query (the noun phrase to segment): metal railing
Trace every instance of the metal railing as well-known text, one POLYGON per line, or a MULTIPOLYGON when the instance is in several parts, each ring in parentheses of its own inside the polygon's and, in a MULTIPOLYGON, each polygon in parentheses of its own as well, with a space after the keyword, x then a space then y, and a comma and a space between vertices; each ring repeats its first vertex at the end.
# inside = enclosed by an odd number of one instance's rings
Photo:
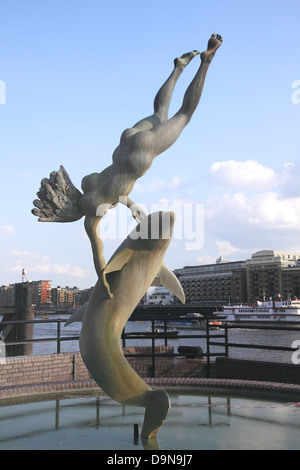
MULTIPOLYGON (((137 353, 126 353, 124 357, 151 358, 151 364, 152 376, 155 377, 156 360, 162 357, 183 357, 206 358, 206 373, 209 378, 211 374, 211 358, 220 356, 223 357, 229 357, 229 348, 252 349, 257 349, 292 352, 297 351, 298 348, 288 347, 275 345, 235 343, 228 341, 228 330, 235 329, 264 330, 289 331, 296 331, 300 334, 300 322, 287 322, 276 325, 271 325, 266 322, 262 322, 254 325, 248 324, 244 325, 239 322, 230 322, 225 321, 220 317, 222 324, 218 326, 218 334, 213 334, 217 326, 210 323, 217 317, 209 317, 201 319, 204 323, 203 328, 193 330, 192 326, 189 334, 179 334, 172 336, 168 330, 168 326, 174 326, 172 322, 180 323, 188 320, 183 318, 177 318, 157 319, 148 317, 142 319, 151 323, 151 330, 137 333, 123 331, 121 338, 123 347, 126 347, 127 341, 151 339, 151 352, 147 353, 135 352, 137 353), (156 340, 163 340, 166 347, 169 341, 183 338, 187 340, 192 339, 205 339, 206 351, 201 350, 190 353, 188 351, 182 352, 155 352, 156 340), (211 351, 213 346, 224 348, 224 352, 211 351), (158 322, 162 327, 162 331, 157 332, 158 322), (199 335, 198 331, 203 331, 199 335)), ((56 335, 52 337, 36 338, 26 338, 7 340, 0 337, 4 342, 6 347, 30 343, 34 344, 37 343, 56 342, 56 353, 61 353, 61 343, 68 341, 75 341, 79 340, 80 335, 62 335, 61 324, 65 323, 66 319, 35 319, 24 321, 12 321, 0 322, 0 331, 3 331, 3 327, 24 324, 56 324, 56 335)), ((181 325, 177 325, 179 329, 181 325)))
MULTIPOLYGON (((210 325, 212 318, 208 317, 203 319, 203 325, 201 329, 197 327, 194 331, 204 330, 202 334, 196 333, 192 333, 194 327, 191 327, 191 334, 187 334, 183 335, 179 334, 173 336, 168 333, 168 322, 173 326, 172 322, 179 323, 178 327, 180 330, 180 323, 188 322, 186 318, 170 317, 166 319, 155 319, 150 317, 144 319, 151 322, 151 331, 143 333, 126 333, 124 330, 122 335, 123 347, 126 347, 126 339, 151 339, 151 353, 143 353, 125 354, 125 357, 138 357, 151 358, 152 362, 151 367, 152 377, 155 377, 156 362, 156 358, 177 357, 206 358, 206 363, 207 377, 210 377, 211 361, 210 362, 211 357, 224 356, 226 353, 212 353, 210 347, 211 343, 211 339, 217 338, 226 340, 226 334, 222 335, 213 335, 210 329, 215 328, 214 325, 210 325), (163 339, 165 346, 168 346, 168 340, 182 339, 183 338, 188 340, 191 339, 206 339, 206 353, 200 347, 198 351, 169 352, 162 352, 164 353, 155 352, 155 339, 163 339), (163 325, 163 331, 159 332, 156 331, 158 322, 163 325)), ((222 346, 223 345, 217 342, 218 346, 222 346)))
MULTIPOLYGON (((51 320, 47 319, 43 319, 39 320, 35 319, 33 320, 28 320, 24 321, 20 320, 0 322, 0 328, 7 326, 12 326, 12 328, 17 325, 42 324, 47 324, 56 323, 56 337, 35 338, 31 338, 27 339, 25 338, 8 340, 4 337, 4 342, 7 347, 12 346, 16 346, 26 344, 30 344, 52 342, 56 342, 56 353, 61 353, 61 343, 65 341, 79 340, 80 335, 68 336, 61 336, 61 324, 67 321, 64 319, 53 319, 51 320)), ((0 335, 1 338, 1 332, 0 335)))

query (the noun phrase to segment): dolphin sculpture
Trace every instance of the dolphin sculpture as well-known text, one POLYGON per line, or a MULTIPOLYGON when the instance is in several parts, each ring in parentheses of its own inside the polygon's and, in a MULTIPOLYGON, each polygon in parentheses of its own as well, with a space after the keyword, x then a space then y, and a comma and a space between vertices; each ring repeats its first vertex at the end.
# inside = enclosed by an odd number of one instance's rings
POLYGON ((79 343, 82 358, 91 375, 104 392, 116 401, 123 404, 145 407, 145 414, 141 437, 146 439, 155 437, 167 414, 170 406, 169 395, 163 390, 152 390, 132 368, 123 355, 121 344, 121 334, 126 323, 136 306, 148 289, 156 275, 159 274, 162 283, 184 303, 185 301, 183 290, 177 278, 163 263, 163 259, 171 239, 175 218, 174 212, 156 212, 143 219, 128 236, 119 247, 108 262, 104 270, 103 277, 99 278, 93 290, 90 300, 80 309, 71 316, 66 325, 76 321, 82 321, 82 326, 79 343), (107 297, 106 280, 109 284, 111 292, 111 297, 107 297), (154 228, 156 232, 156 238, 150 238, 154 228))

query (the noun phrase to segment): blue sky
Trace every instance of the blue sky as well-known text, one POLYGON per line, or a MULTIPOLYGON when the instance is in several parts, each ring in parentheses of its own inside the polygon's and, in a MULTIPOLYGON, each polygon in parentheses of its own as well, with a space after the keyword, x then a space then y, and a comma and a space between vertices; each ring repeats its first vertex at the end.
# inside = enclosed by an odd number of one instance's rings
MULTIPOLYGON (((1 207, 0 232, 0 285, 21 281, 21 267, 27 268, 28 279, 52 279, 52 285, 76 285, 82 288, 92 286, 96 281, 89 243, 84 231, 82 220, 71 224, 40 223, 30 212, 42 179, 63 164, 78 189, 84 175, 103 170, 109 163, 123 130, 152 112, 154 96, 172 70, 174 58, 192 49, 205 50, 211 33, 221 33, 224 40, 209 69, 201 101, 191 121, 175 144, 155 160, 151 168, 137 183, 131 194, 133 200, 151 210, 152 205, 177 208, 178 231, 188 236, 185 207, 199 208, 199 225, 194 221, 189 240, 179 237, 173 240, 166 255, 166 261, 171 268, 214 262, 220 255, 232 260, 246 259, 259 249, 300 250, 299 128, 300 112, 300 4, 298 0, 223 1, 205 2, 199 0, 105 1, 99 0, 2 0, 0 6, 1 29, 0 84, 5 84, 5 103, 0 103, 1 207), (194 247, 188 250, 194 230, 198 230, 194 247), (204 213, 202 225, 201 207, 204 213)), ((170 116, 179 109, 183 95, 199 64, 199 55, 182 74, 174 92, 170 116)), ((103 224, 106 258, 110 256, 122 240, 109 234, 113 218, 120 220, 122 209, 110 212, 103 224)), ((128 214, 128 228, 132 224, 128 214)))

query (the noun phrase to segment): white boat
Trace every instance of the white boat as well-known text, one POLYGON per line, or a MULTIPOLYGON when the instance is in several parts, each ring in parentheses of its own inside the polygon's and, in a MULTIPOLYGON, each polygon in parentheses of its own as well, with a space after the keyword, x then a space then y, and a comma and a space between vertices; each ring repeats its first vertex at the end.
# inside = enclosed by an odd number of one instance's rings
POLYGON ((214 315, 221 316, 223 320, 238 322, 300 322, 300 300, 289 300, 285 301, 267 301, 257 302, 254 304, 228 306, 224 306, 223 312, 214 312, 214 315))

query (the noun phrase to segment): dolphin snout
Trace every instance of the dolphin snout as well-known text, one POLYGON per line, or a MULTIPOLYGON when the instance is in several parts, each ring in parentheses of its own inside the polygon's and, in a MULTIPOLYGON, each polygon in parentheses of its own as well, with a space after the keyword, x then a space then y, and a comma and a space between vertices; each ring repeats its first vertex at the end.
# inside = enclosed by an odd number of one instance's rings
MULTIPOLYGON (((134 240, 140 240, 140 244, 148 249, 149 249, 150 244, 153 248, 153 243, 163 242, 164 246, 166 241, 171 239, 174 225, 175 221, 175 213, 171 211, 167 212, 159 211, 150 214, 139 223, 129 235, 128 237, 134 240)), ((158 249, 158 246, 155 248, 158 249)))

